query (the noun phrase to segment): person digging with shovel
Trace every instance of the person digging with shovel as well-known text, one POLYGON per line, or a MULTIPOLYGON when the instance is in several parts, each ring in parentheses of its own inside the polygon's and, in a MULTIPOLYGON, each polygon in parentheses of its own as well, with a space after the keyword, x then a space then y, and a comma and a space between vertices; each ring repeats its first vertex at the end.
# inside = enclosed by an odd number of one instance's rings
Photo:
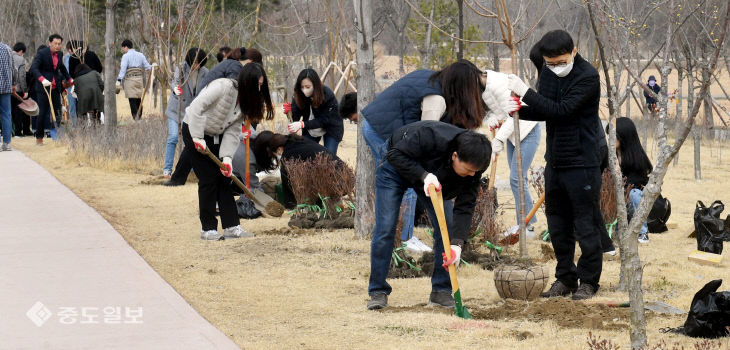
POLYGON ((220 240, 226 238, 252 237, 254 235, 242 229, 230 184, 232 172, 232 159, 241 138, 241 124, 247 120, 257 122, 264 118, 273 120, 273 109, 270 97, 266 73, 262 66, 256 62, 244 66, 237 80, 226 78, 214 80, 197 96, 186 110, 182 128, 183 141, 186 146, 199 152, 192 152, 191 159, 194 171, 199 180, 198 187, 200 218, 202 227, 201 240, 220 240), (222 236, 217 230, 216 203, 219 207, 223 230, 222 236), (222 158, 222 168, 210 157, 209 153, 222 158))
POLYGON ((450 308, 455 306, 449 274, 446 269, 450 265, 458 266, 462 247, 468 235, 478 193, 481 175, 490 164, 491 144, 484 135, 449 124, 436 121, 418 121, 397 129, 388 142, 388 150, 385 158, 376 168, 375 227, 371 244, 371 268, 368 291, 371 298, 366 305, 369 310, 385 308, 392 288, 386 281, 390 266, 401 200, 404 192, 412 187, 424 205, 432 223, 438 222, 432 203, 427 197, 431 195, 429 186, 442 193, 444 200, 443 204, 450 241, 450 259, 446 259, 439 225, 434 225, 434 265, 442 265, 445 269, 435 268, 431 277, 432 289, 428 304, 450 308))

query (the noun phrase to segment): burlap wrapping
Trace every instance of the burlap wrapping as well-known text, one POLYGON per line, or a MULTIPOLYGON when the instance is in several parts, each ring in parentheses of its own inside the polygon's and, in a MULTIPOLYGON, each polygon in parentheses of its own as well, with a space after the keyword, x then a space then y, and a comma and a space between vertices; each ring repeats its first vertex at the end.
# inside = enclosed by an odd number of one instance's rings
POLYGON ((500 297, 521 300, 532 300, 537 299, 544 289, 548 282, 549 276, 547 267, 543 266, 525 267, 510 265, 503 265, 494 270, 494 280, 496 288, 500 297))

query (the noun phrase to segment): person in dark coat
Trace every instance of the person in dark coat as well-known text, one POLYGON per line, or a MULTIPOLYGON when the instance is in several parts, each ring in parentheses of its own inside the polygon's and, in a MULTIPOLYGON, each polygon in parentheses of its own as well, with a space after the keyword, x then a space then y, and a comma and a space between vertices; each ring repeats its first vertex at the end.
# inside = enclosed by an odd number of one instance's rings
POLYGON ((104 106, 104 98, 103 94, 104 86, 100 73, 92 69, 87 65, 82 63, 76 67, 74 74, 77 78, 74 86, 77 100, 76 109, 79 117, 84 120, 88 113, 89 120, 96 124, 100 123, 100 116, 104 106))
POLYGON ((540 51, 545 61, 536 90, 531 89, 516 75, 509 75, 509 88, 521 97, 526 106, 521 109, 520 116, 524 120, 546 121, 547 136, 545 181, 546 193, 546 213, 551 240, 558 262, 556 269, 556 280, 543 297, 550 297, 572 295, 574 300, 589 299, 598 291, 602 265, 601 227, 605 224, 595 209, 599 207, 601 179, 600 164, 600 121, 598 114, 600 95, 600 80, 597 70, 578 54, 570 34, 562 30, 555 30, 545 34, 541 40, 540 51), (573 263, 576 239, 581 249, 581 256, 577 266, 573 263))
POLYGON ((55 129, 55 124, 51 119, 51 107, 55 110, 56 122, 59 122, 62 115, 61 108, 61 99, 60 94, 67 87, 73 85, 73 80, 63 64, 61 52, 63 38, 59 34, 54 34, 49 37, 49 43, 48 47, 38 51, 35 56, 30 70, 36 80, 34 87, 37 102, 39 106, 39 114, 36 120, 35 130, 36 143, 42 146, 46 128, 51 129, 55 129), (50 90, 52 105, 50 105, 47 96, 50 90))
MULTIPOLYGON (((653 113, 657 111, 656 104, 656 99, 651 96, 648 92, 644 90, 643 93, 646 100, 646 103, 649 111, 653 113)), ((656 94, 657 94, 661 91, 661 87, 657 84, 655 76, 651 75, 648 80, 647 84, 650 89, 656 94)))
POLYGON ((343 121, 338 112, 338 103, 333 91, 322 83, 317 72, 310 68, 301 71, 294 86, 294 97, 291 104, 284 104, 284 113, 288 114, 290 108, 293 122, 288 125, 288 130, 290 134, 302 131, 302 136, 318 143, 323 138, 324 147, 334 154, 336 154, 344 133, 343 121))
POLYGON ((74 74, 76 71, 76 67, 83 63, 85 64, 91 69, 99 73, 103 73, 103 66, 99 58, 95 52, 88 49, 83 41, 70 41, 66 47, 72 52, 69 57, 68 68, 69 73, 71 73, 73 78, 77 78, 74 74), (81 59, 81 55, 83 55, 83 60, 81 59))
POLYGON ((432 223, 438 222, 430 198, 432 190, 442 192, 444 212, 450 240, 450 247, 443 247, 439 225, 435 224, 433 238, 434 267, 431 278, 432 289, 429 299, 429 304, 450 308, 455 306, 448 272, 438 266, 459 265, 462 246, 468 237, 482 173, 488 168, 492 149, 485 135, 437 121, 418 121, 404 126, 395 131, 388 142, 386 160, 377 167, 376 176, 375 228, 371 242, 371 267, 368 290, 371 299, 367 304, 368 310, 381 309, 387 306, 387 299, 393 288, 386 282, 391 260, 401 199, 406 189, 413 188, 424 205, 432 223), (451 249, 451 260, 447 261, 444 255, 445 248, 451 249))

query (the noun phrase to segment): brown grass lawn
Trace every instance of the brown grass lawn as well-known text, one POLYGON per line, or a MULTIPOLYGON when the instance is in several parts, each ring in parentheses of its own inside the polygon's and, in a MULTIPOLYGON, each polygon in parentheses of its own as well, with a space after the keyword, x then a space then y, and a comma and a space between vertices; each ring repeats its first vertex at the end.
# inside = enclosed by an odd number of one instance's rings
MULTIPOLYGON (((627 315, 626 310, 609 310, 595 306, 576 305, 571 301, 535 304, 531 307, 551 308, 551 312, 542 316, 518 316, 525 305, 505 304, 496 294, 491 272, 473 266, 460 268, 461 290, 469 308, 483 315, 493 315, 491 320, 465 321, 423 306, 430 291, 429 280, 425 278, 390 280, 394 290, 390 298, 391 312, 372 312, 365 309, 369 268, 369 241, 354 238, 352 230, 346 230, 299 235, 262 234, 267 230, 286 227, 287 218, 242 221, 244 228, 259 234, 256 238, 204 243, 199 238, 200 227, 197 214, 197 189, 195 184, 174 188, 141 184, 150 174, 125 172, 108 168, 93 168, 69 158, 63 144, 35 147, 31 138, 17 138, 13 145, 43 166, 105 217, 156 271, 207 319, 243 348, 424 349, 464 348, 545 349, 584 349, 589 331, 622 345, 628 344, 627 315), (507 319, 498 315, 507 305, 513 311, 507 319), (596 322, 604 324, 599 328, 589 329, 596 322)), ((718 199, 730 204, 730 187, 727 183, 730 163, 718 160, 722 150, 709 142, 703 150, 703 181, 698 182, 693 179, 691 143, 682 149, 679 166, 671 168, 661 192, 672 201, 673 211, 670 222, 676 227, 663 235, 652 235, 650 243, 640 247, 644 271, 645 299, 663 301, 687 310, 694 292, 711 279, 721 278, 730 281, 727 260, 719 267, 700 266, 687 261, 687 256, 695 247, 695 241, 686 237, 691 230, 695 201, 708 203, 718 199)), ((651 315, 648 324, 649 341, 679 342, 686 346, 695 342, 691 338, 660 333, 659 328, 680 326, 685 318, 681 316, 651 315)), ((605 261, 601 287, 596 301, 623 301, 627 296, 615 291, 619 270, 618 260, 605 261)), ((347 124, 345 138, 339 152, 349 163, 354 164, 355 126, 347 124)), ((506 225, 512 225, 514 204, 509 190, 499 194, 506 208, 503 218, 506 225)), ((540 241, 529 241, 529 251, 534 258, 540 255, 540 241)), ((499 162, 498 173, 500 180, 509 178, 505 162, 499 162)), ((541 148, 533 165, 544 164, 541 148)), ((424 231, 418 230, 417 235, 430 243, 424 231)), ((728 147, 724 146, 722 157, 730 157, 728 147)), ((555 259, 545 263, 553 272, 555 259)), ((540 226, 544 226, 544 217, 539 213, 540 226)))

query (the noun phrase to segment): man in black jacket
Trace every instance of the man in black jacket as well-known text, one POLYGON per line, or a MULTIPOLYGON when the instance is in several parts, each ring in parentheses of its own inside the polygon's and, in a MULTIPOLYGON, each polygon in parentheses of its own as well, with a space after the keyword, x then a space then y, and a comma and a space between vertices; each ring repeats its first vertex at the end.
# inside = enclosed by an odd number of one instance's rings
POLYGON ((601 182, 599 145, 601 136, 598 113, 600 94, 600 82, 597 70, 578 54, 570 35, 561 29, 546 33, 540 41, 540 52, 544 59, 537 90, 531 89, 515 75, 509 77, 510 89, 518 95, 527 106, 521 109, 520 116, 524 120, 546 121, 547 137, 545 181, 546 191, 546 214, 552 243, 558 262, 556 268, 556 280, 543 297, 550 297, 572 295, 573 300, 590 299, 598 289, 602 266, 601 226, 605 224, 601 217, 595 214, 598 207, 601 182), (581 249, 581 254, 577 268, 574 262, 575 245, 576 239, 581 249))
POLYGON ((394 245, 394 237, 403 194, 408 187, 415 189, 419 198, 425 205, 431 221, 434 225, 434 269, 431 280, 432 290, 428 303, 445 307, 454 308, 454 302, 448 272, 438 266, 458 265, 462 247, 469 232, 481 176, 488 166, 491 154, 491 145, 484 135, 462 129, 453 125, 435 121, 421 121, 406 125, 395 131, 389 141, 386 159, 376 168, 375 227, 371 244, 371 269, 368 292, 372 299, 366 304, 368 309, 380 309, 387 306, 387 297, 393 288, 386 282, 394 245), (452 259, 446 262, 443 256, 444 249, 434 209, 428 197, 430 184, 438 191, 443 191, 444 209, 451 243, 452 259))
POLYGON ((39 114, 36 119, 36 143, 42 146, 46 128, 54 129, 55 125, 51 118, 51 108, 53 108, 56 116, 56 123, 62 115, 61 110, 61 101, 60 94, 66 88, 74 84, 62 61, 61 46, 63 39, 59 34, 54 34, 49 37, 49 47, 39 50, 34 58, 30 71, 36 80, 34 87, 36 97, 39 108, 39 114), (48 104, 50 103, 46 93, 50 93, 52 105, 48 104))

